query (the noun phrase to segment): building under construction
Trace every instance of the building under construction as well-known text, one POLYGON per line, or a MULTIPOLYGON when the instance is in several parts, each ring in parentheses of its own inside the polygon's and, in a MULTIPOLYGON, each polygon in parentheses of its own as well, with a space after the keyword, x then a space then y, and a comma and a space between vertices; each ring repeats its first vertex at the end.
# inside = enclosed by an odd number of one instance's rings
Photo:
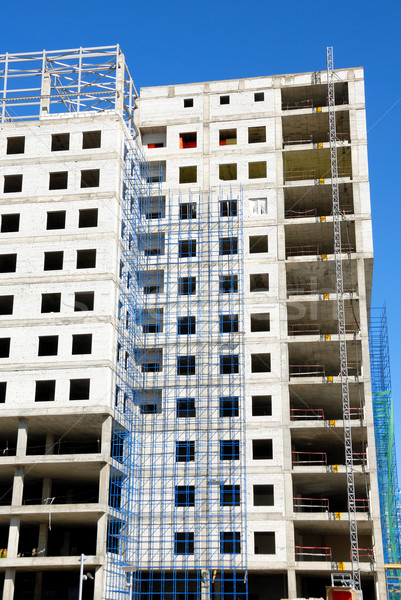
POLYGON ((386 600, 399 598, 400 523, 385 312, 374 317, 369 338, 373 254, 368 172, 363 68, 333 69, 332 48, 327 49, 327 68, 318 72, 144 88, 138 95, 118 46, 0 56, 0 287, 0 403, 0 587, 3 600, 274 600, 305 598, 330 598, 386 600))

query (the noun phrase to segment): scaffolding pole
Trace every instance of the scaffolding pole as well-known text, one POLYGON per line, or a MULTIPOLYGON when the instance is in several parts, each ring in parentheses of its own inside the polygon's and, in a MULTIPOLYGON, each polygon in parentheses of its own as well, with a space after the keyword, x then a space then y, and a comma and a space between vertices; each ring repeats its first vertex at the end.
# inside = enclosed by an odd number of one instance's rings
POLYGON ((348 371, 345 310, 344 301, 344 286, 342 260, 341 227, 342 215, 340 209, 338 179, 337 146, 335 100, 333 61, 333 47, 327 47, 328 112, 329 118, 331 175, 334 236, 334 245, 336 280, 336 291, 339 341, 341 386, 344 430, 345 457, 348 501, 349 527, 351 552, 351 562, 353 586, 357 591, 361 590, 358 542, 357 517, 355 497, 354 467, 353 462, 352 437, 348 371))
POLYGON ((389 600, 396 600, 400 598, 401 576, 401 528, 400 489, 398 483, 394 426, 394 406, 392 393, 387 320, 386 308, 371 308, 371 313, 369 337, 372 390, 377 463, 384 559, 386 564, 387 587, 389 600))

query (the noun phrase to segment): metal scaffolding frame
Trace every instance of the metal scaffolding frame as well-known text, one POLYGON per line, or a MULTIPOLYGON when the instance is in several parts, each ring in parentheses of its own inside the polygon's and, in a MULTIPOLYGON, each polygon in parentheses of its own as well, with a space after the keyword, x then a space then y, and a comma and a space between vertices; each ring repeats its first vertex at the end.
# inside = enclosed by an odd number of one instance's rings
MULTIPOLYGON (((353 586, 357 591, 361 590, 358 542, 357 515, 355 497, 355 484, 354 477, 351 420, 347 352, 345 308, 344 301, 344 286, 342 262, 341 224, 342 216, 340 204, 338 180, 337 149, 336 120, 333 59, 333 47, 327 47, 327 73, 328 95, 328 107, 330 138, 330 153, 332 192, 335 264, 336 278, 336 292, 339 342, 341 387, 343 412, 345 456, 347 487, 349 523, 351 555, 352 578, 353 586)), ((336 574, 332 574, 333 583, 339 579, 336 574)))
MULTIPOLYGON (((400 489, 398 483, 394 426, 394 410, 391 381, 387 317, 386 307, 371 309, 370 330, 369 334, 372 390, 375 431, 375 437, 381 517, 384 560, 387 565, 401 562, 401 520, 400 489)), ((388 600, 395 600, 399 598, 401 581, 401 570, 388 568, 387 573, 388 600)))
POLYGON ((65 113, 80 113, 119 112, 123 117, 130 130, 134 130, 133 113, 137 93, 119 45, 102 47, 86 48, 14 54, 10 53, 0 54, 0 123, 50 118, 65 113))
POLYGON ((106 596, 108 600, 180 597, 184 600, 212 596, 216 599, 245 600, 247 596, 246 483, 245 479, 244 300, 242 213, 242 190, 227 188, 206 194, 194 193, 166 199, 161 190, 161 174, 157 175, 154 164, 146 162, 138 149, 128 140, 124 171, 118 352, 116 370, 115 430, 113 440, 106 596))

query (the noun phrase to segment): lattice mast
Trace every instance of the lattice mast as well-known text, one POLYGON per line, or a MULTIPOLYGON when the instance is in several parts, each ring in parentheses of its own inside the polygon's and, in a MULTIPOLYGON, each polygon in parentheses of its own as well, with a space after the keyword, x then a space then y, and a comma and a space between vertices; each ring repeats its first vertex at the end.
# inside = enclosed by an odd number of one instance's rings
POLYGON ((353 585, 356 590, 361 590, 358 544, 358 538, 353 460, 349 386, 347 356, 346 327, 344 297, 344 285, 342 260, 341 227, 342 214, 340 210, 338 178, 337 148, 334 77, 333 66, 333 47, 327 47, 328 110, 329 118, 330 154, 332 189, 332 204, 334 235, 334 244, 338 325, 341 387, 343 412, 344 436, 347 489, 352 571, 353 585))

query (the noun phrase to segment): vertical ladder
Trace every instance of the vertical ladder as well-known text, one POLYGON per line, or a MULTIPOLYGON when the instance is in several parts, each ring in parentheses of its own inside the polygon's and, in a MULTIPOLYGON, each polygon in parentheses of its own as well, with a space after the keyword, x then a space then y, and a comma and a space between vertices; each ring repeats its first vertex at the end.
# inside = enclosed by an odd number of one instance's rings
POLYGON ((353 587, 359 591, 361 587, 358 545, 358 535, 356 513, 355 490, 352 445, 352 436, 350 412, 349 381, 348 374, 345 320, 344 291, 341 238, 341 216, 339 201, 336 124, 333 61, 333 47, 327 47, 328 110, 329 118, 331 175, 332 183, 332 200, 334 235, 334 244, 338 325, 342 403, 343 411, 344 437, 349 522, 353 587))

